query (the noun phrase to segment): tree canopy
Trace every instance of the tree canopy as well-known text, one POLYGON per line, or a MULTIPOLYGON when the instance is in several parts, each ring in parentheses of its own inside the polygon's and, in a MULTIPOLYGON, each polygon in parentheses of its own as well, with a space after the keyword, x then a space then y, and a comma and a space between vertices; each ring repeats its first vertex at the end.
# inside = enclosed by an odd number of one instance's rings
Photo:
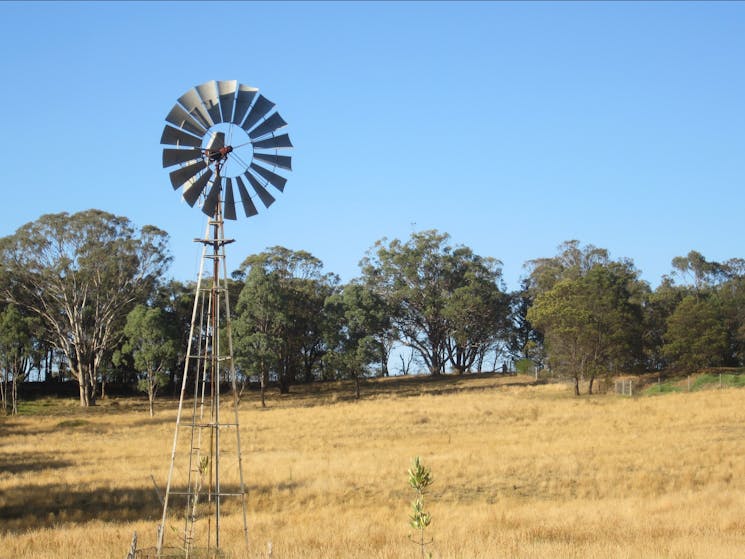
POLYGON ((1 290, 5 299, 29 311, 43 322, 49 341, 63 352, 80 386, 80 403, 84 406, 94 403, 98 368, 121 339, 124 318, 136 303, 144 300, 161 277, 171 259, 167 249, 168 235, 151 225, 136 229, 127 218, 113 215, 99 210, 88 210, 72 214, 64 213, 43 215, 37 220, 21 227, 13 235, 0 239, 0 256, 4 279, 1 290))
POLYGON ((324 306, 327 298, 337 290, 338 278, 332 274, 322 274, 322 262, 305 251, 294 251, 281 247, 273 247, 262 253, 248 257, 240 267, 241 274, 245 276, 245 283, 239 295, 234 326, 236 361, 242 369, 257 372, 264 387, 271 373, 276 373, 281 392, 287 392, 292 384, 300 379, 310 381, 326 351, 324 306))
POLYGON ((165 312, 159 308, 149 308, 139 303, 128 315, 124 330, 125 342, 122 347, 122 351, 132 355, 135 369, 140 373, 138 388, 148 394, 150 416, 154 413, 153 406, 158 389, 166 385, 168 381, 167 371, 174 368, 177 354, 177 344, 179 340, 179 334, 165 312))
POLYGON ((404 344, 415 349, 432 375, 444 373, 448 360, 458 372, 464 372, 499 336, 500 328, 506 324, 509 303, 501 284, 501 264, 498 260, 477 255, 467 247, 449 245, 449 235, 433 230, 414 233, 406 243, 396 239, 389 242, 385 239, 379 240, 361 263, 363 281, 388 302, 392 310, 392 320, 404 344))
MULTIPOLYGON (((745 366, 745 260, 737 257, 717 263, 694 250, 671 260, 671 271, 653 291, 629 258, 612 258, 606 249, 572 240, 560 244, 556 255, 530 260, 518 290, 508 294, 502 280, 502 263, 496 258, 478 255, 467 246, 453 244, 448 233, 431 230, 412 233, 408 239, 379 239, 360 262, 360 275, 342 286, 337 275, 324 271, 322 261, 306 251, 276 246, 246 257, 227 285, 232 301, 234 355, 244 379, 259 378, 263 392, 272 381, 285 393, 292 384, 323 379, 352 378, 358 395, 361 377, 388 374, 390 356, 402 358, 402 373, 409 374, 413 358, 403 359, 405 349, 428 374, 495 370, 501 358, 504 371, 510 358, 523 371, 548 367, 550 372, 574 379, 576 394, 585 379, 591 393, 596 378, 610 373, 668 369, 691 371, 709 366, 745 366)), ((14 387, 35 367, 49 371, 60 358, 58 378, 69 374, 78 382, 81 406, 92 405, 107 379, 115 378, 131 383, 137 376, 152 400, 158 387, 174 380, 183 363, 193 308, 194 284, 163 278, 170 260, 167 234, 153 226, 135 227, 127 218, 94 209, 81 212, 44 215, 0 240, 0 388, 5 404, 15 396, 14 387)))
POLYGON ((593 381, 598 374, 635 366, 642 356, 641 340, 642 294, 645 287, 638 279, 638 274, 629 261, 611 261, 607 253, 590 246, 580 249, 577 243, 564 244, 561 254, 553 260, 543 260, 534 266, 536 297, 526 317, 543 333, 550 366, 574 378, 575 393, 579 396, 579 379, 586 376, 589 380, 589 391, 592 392, 593 381))

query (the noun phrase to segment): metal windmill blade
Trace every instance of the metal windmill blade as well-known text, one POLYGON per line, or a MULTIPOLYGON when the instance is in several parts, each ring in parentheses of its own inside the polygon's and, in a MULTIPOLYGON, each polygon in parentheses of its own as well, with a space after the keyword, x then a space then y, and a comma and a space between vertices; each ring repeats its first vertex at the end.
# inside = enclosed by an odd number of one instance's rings
POLYGON ((225 199, 224 210, 223 215, 225 219, 235 220, 237 219, 235 206, 234 195, 231 178, 226 178, 225 181, 226 184, 225 189, 225 199))
POLYGON ((258 211, 255 206, 245 186, 240 177, 236 177, 236 181, 241 199, 244 206, 246 217, 250 217, 258 214, 258 211))
POLYGON ((222 122, 222 119, 219 106, 219 101, 216 81, 212 80, 196 87, 197 92, 201 98, 203 106, 205 107, 213 123, 216 124, 222 122))
POLYGON ((292 171, 291 157, 277 152, 293 147, 288 134, 279 134, 288 124, 275 109, 275 104, 261 94, 257 88, 241 84, 234 80, 211 80, 190 89, 181 96, 168 114, 161 139, 163 146, 162 165, 169 168, 169 178, 174 189, 180 189, 184 199, 191 207, 200 201, 201 210, 212 218, 219 214, 226 219, 237 219, 236 206, 242 204, 246 217, 257 215, 256 198, 267 208, 276 200, 268 189, 283 192, 288 179, 277 171, 292 171))
POLYGON ((163 167, 169 167, 177 164, 190 162, 200 158, 203 156, 203 152, 200 148, 178 149, 173 149, 167 148, 163 150, 163 167))
POLYGON ((294 147, 290 140, 289 136, 287 134, 283 134, 279 136, 274 136, 270 138, 263 140, 256 141, 252 143, 255 149, 275 149, 290 148, 294 147))
POLYGON ((193 207, 205 189, 209 180, 212 176, 212 170, 208 168, 205 172, 196 179, 186 184, 182 195, 184 199, 189 205, 193 207))
POLYGON ((161 139, 161 144, 169 144, 177 146, 183 146, 200 147, 201 145, 201 139, 188 133, 181 129, 176 128, 166 124, 161 139))
POLYGON ((206 168, 207 164, 202 160, 198 160, 169 173, 173 188, 177 189, 184 185, 189 180, 195 177, 198 173, 206 168))
POLYGON ((245 175, 254 190, 267 209, 276 200, 255 177, 251 173, 247 171, 245 175))
POLYGON ((271 171, 260 166, 255 163, 251 163, 250 168, 260 175, 262 177, 270 184, 279 190, 284 192, 284 187, 287 181, 285 178, 271 171))
POLYGON ((222 116, 222 122, 232 122, 233 110, 235 99, 236 90, 238 85, 236 80, 229 81, 222 81, 218 82, 218 90, 222 116))
POLYGON ((258 93, 258 89, 253 87, 243 85, 239 85, 236 96, 235 107, 233 118, 231 121, 233 124, 240 125, 243 121, 254 99, 258 93))
POLYGON ((270 112, 275 105, 262 95, 259 95, 244 122, 242 125, 243 129, 247 131, 249 130, 266 115, 270 112))
POLYGON ((208 113, 202 105, 202 101, 197 91, 193 88, 182 95, 178 100, 178 101, 192 117, 199 121, 204 128, 209 128, 214 124, 211 120, 208 113))
POLYGON ((206 133, 206 128, 193 116, 186 112, 186 110, 179 105, 175 104, 171 111, 166 117, 166 121, 170 122, 176 126, 194 134, 200 136, 206 133))
POLYGON ((257 160, 269 163, 273 166, 288 170, 292 170, 291 163, 291 159, 289 156, 285 156, 272 154, 266 154, 258 152, 254 152, 254 159, 257 160))
POLYGON ((269 133, 284 127, 288 123, 280 116, 279 112, 275 112, 259 125, 249 132, 249 137, 252 139, 257 139, 269 133))
POLYGON ((216 208, 220 200, 220 193, 222 189, 222 177, 215 177, 212 185, 204 201, 203 208, 203 212, 209 215, 215 215, 216 208))

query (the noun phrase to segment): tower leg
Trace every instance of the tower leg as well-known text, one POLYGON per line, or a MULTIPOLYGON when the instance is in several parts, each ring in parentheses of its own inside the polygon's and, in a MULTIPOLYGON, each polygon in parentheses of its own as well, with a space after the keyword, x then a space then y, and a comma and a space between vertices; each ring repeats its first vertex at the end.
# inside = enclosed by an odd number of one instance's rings
POLYGON ((195 239, 203 245, 183 373, 161 522, 158 528, 156 551, 157 557, 172 556, 171 548, 179 549, 178 556, 194 557, 196 550, 204 550, 209 557, 218 556, 223 545, 221 534, 221 519, 223 499, 238 497, 241 501, 244 545, 248 546, 247 504, 240 439, 237 380, 234 362, 225 248, 233 240, 225 239, 221 205, 218 200, 216 214, 209 222, 203 239, 195 239), (169 507, 173 508, 174 499, 182 500, 184 507, 183 530, 175 546, 166 546, 166 534, 173 532, 168 525, 169 507), (233 394, 234 416, 226 422, 221 414, 221 386, 229 381, 233 394), (235 447, 227 449, 221 433, 227 429, 235 429, 235 447), (222 455, 227 452, 238 471, 231 478, 222 455), (193 383, 193 401, 188 414, 187 393, 193 383), (212 260, 211 278, 205 278, 205 264, 212 260))

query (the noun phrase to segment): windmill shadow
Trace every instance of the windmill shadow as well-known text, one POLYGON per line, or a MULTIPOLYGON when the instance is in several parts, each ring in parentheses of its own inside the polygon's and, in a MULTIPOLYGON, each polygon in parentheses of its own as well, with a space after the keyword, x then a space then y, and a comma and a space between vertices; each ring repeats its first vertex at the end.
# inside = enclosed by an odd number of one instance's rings
POLYGON ((40 528, 58 527, 67 523, 81 523, 94 520, 109 522, 130 522, 144 520, 154 520, 159 516, 160 504, 154 491, 149 488, 137 488, 133 487, 119 488, 92 487, 88 488, 76 487, 61 483, 38 485, 29 484, 16 486, 5 490, 0 505, 0 522, 6 532, 20 532, 28 529, 30 525, 40 528))

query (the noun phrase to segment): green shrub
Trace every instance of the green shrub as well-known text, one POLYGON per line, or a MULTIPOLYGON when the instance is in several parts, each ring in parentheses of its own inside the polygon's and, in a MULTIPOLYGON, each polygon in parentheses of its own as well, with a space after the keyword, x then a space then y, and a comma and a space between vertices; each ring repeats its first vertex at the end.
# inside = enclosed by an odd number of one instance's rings
POLYGON ((418 456, 413 459, 412 465, 408 471, 409 480, 409 484, 416 493, 416 497, 412 504, 412 513, 409 517, 410 526, 419 532, 419 538, 415 543, 420 546, 421 553, 421 557, 425 559, 425 547, 432 541, 426 542, 424 536, 424 532, 431 522, 431 514, 424 510, 424 495, 425 491, 432 483, 431 471, 421 463, 420 459, 418 456))
POLYGON ((745 386, 745 376, 740 374, 734 374, 728 373, 724 374, 710 373, 706 373, 697 377, 691 386, 691 391, 699 390, 719 387, 721 381, 721 387, 730 387, 739 388, 745 386))
POLYGON ((677 392, 681 392, 682 388, 670 382, 665 382, 663 383, 658 383, 648 387, 643 391, 643 394, 648 396, 669 393, 677 392))

